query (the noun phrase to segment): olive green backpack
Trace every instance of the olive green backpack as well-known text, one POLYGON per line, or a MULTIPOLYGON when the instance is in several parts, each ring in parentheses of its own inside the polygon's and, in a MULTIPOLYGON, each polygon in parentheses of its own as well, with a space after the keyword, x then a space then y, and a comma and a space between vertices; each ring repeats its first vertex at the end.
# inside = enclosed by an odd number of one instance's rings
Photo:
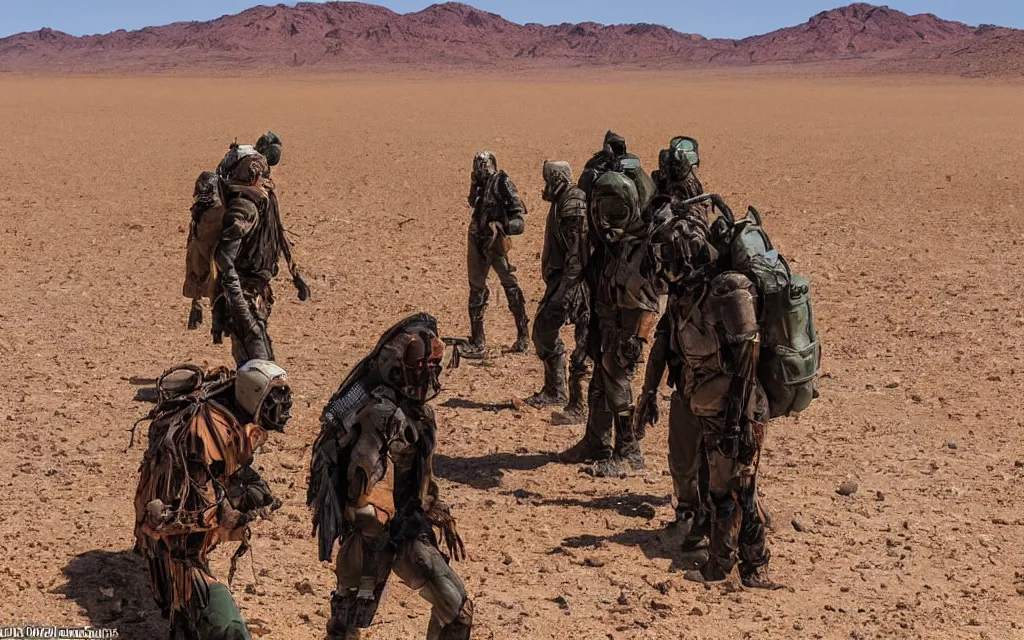
POLYGON ((760 214, 752 205, 744 217, 738 221, 718 194, 706 194, 686 201, 692 203, 710 200, 720 214, 712 224, 713 239, 724 255, 730 269, 744 273, 754 280, 760 295, 761 346, 758 367, 758 377, 768 397, 771 417, 789 416, 804 411, 817 395, 815 384, 820 364, 820 345, 815 327, 808 279, 792 272, 787 261, 775 248, 763 227, 760 214))

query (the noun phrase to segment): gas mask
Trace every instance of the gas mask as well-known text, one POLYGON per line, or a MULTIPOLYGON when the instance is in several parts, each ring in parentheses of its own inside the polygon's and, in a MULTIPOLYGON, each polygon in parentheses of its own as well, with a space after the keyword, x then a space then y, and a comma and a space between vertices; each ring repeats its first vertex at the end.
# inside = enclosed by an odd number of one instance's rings
POLYGON ((268 131, 259 138, 254 146, 255 150, 261 154, 267 159, 267 163, 269 167, 275 166, 281 161, 282 147, 282 142, 278 135, 272 131, 268 131))
POLYGON ((496 173, 497 169, 496 164, 496 159, 493 153, 486 151, 481 151, 474 157, 473 170, 473 175, 477 180, 484 181, 496 173))
POLYGON ((285 426, 291 417, 292 397, 286 372, 274 362, 262 360, 251 360, 238 369, 235 381, 235 398, 238 405, 252 416, 252 421, 264 429, 271 431, 284 431, 285 426))
POLYGON ((543 201, 553 202, 561 194, 565 187, 573 181, 572 176, 571 167, 567 162, 561 161, 544 161, 542 172, 545 184, 542 196, 543 201))
POLYGON ((717 260, 718 253, 709 240, 708 223, 695 216, 679 215, 667 207, 655 219, 655 229, 651 236, 650 251, 660 277, 670 284, 689 284, 698 281, 717 260))
POLYGON ((382 347, 378 359, 378 370, 383 380, 406 397, 419 402, 426 402, 436 397, 441 388, 440 379, 445 350, 444 343, 429 327, 412 325, 392 339, 382 347))

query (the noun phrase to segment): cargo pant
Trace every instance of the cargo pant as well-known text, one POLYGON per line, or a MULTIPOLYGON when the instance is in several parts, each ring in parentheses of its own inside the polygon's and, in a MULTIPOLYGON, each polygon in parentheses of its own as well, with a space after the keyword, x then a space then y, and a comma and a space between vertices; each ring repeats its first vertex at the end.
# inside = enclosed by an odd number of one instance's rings
POLYGON ((573 323, 574 333, 573 348, 569 357, 569 367, 570 377, 583 378, 587 372, 587 351, 588 319, 573 320, 570 314, 562 304, 546 301, 547 295, 538 308, 532 335, 533 344, 537 355, 542 361, 565 353, 566 349, 560 335, 562 326, 569 322, 573 323))
POLYGON ((764 423, 759 421, 762 414, 758 413, 758 422, 754 423, 754 451, 743 460, 744 455, 721 451, 724 426, 720 418, 701 418, 708 461, 710 501, 713 507, 713 519, 708 563, 703 570, 706 578, 717 578, 729 573, 738 561, 741 574, 748 573, 769 563, 770 555, 765 538, 765 522, 757 500, 757 473, 764 434, 764 423))
POLYGON ((238 329, 236 323, 232 321, 225 296, 221 293, 214 302, 212 312, 212 330, 214 344, 221 343, 221 334, 226 333, 231 341, 232 355, 238 367, 253 359, 274 361, 273 347, 268 328, 273 302, 273 294, 269 284, 262 286, 250 286, 243 283, 243 295, 256 322, 255 328, 251 331, 238 329))
POLYGON ((469 302, 469 314, 471 323, 482 323, 489 296, 487 281, 490 270, 494 270, 505 293, 509 308, 515 318, 518 330, 526 318, 525 298, 518 283, 514 267, 509 261, 507 256, 483 251, 471 225, 468 235, 467 248, 467 268, 470 293, 469 302))
POLYGON ((675 391, 671 398, 668 428, 668 464, 673 483, 674 493, 677 503, 677 512, 691 512, 698 522, 710 516, 711 507, 709 495, 709 476, 708 459, 704 444, 704 425, 693 413, 688 400, 675 391))

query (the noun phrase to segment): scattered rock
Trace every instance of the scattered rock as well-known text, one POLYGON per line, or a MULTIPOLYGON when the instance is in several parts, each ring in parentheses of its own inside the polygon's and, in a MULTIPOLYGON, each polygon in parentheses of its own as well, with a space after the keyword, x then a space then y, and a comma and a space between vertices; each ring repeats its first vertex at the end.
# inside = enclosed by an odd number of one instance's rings
POLYGON ((798 520, 794 519, 791 522, 791 523, 795 531, 800 532, 804 532, 805 530, 804 526, 798 520))
POLYGON ((876 492, 876 501, 877 501, 881 502, 885 500, 885 496, 883 492, 879 490, 877 491, 876 492))
POLYGON ((1024 460, 1016 460, 1014 464, 1015 468, 1024 468, 1024 460))
POLYGON ((250 583, 251 584, 247 584, 244 590, 246 594, 255 595, 256 593, 256 587, 254 584, 250 583))
POLYGON ((922 397, 918 394, 912 394, 910 397, 913 402, 915 403, 919 403, 923 402, 923 401, 922 397))
POLYGON ((635 512, 637 516, 650 520, 656 516, 656 511, 654 506, 648 503, 643 503, 637 507, 635 512))
POLYGON ((844 496, 848 496, 852 495, 856 493, 858 489, 857 483, 852 481, 846 481, 841 484, 837 490, 837 494, 844 496))
POLYGON ((895 389, 899 387, 900 383, 895 381, 887 384, 885 386, 886 389, 895 389))
POLYGON ((550 601, 558 605, 560 609, 568 611, 569 607, 569 604, 567 600, 563 595, 560 595, 550 599, 550 601))
POLYGON ((981 623, 976 618, 972 618, 968 621, 968 625, 978 627, 976 626, 981 626, 981 623))
POLYGON ((618 604, 623 606, 629 604, 628 598, 625 592, 620 590, 620 594, 617 599, 618 604))
POLYGON ((958 449, 958 444, 955 442, 948 442, 946 445, 948 449, 954 450, 958 449))
POLYGON ((689 615, 698 616, 703 616, 704 614, 703 610, 698 607, 693 607, 689 613, 689 615))
POLYGON ((307 578, 295 583, 295 588, 300 595, 314 595, 314 589, 312 585, 307 578))
POLYGON ((606 563, 601 560, 589 557, 586 557, 584 560, 583 565, 587 567, 599 568, 604 567, 606 563))
POLYGON ((504 565, 508 566, 514 564, 516 561, 515 557, 510 554, 505 553, 502 561, 504 565))
POLYGON ((649 606, 652 610, 657 611, 669 611, 673 608, 671 604, 667 602, 662 601, 658 599, 652 599, 649 606))

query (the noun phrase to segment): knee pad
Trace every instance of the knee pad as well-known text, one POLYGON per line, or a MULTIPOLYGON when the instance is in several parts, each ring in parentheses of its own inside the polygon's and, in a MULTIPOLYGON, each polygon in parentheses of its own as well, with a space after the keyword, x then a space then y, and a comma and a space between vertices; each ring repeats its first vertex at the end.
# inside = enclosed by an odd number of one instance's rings
POLYGON ((470 309, 482 309, 487 305, 489 298, 489 289, 485 288, 478 289, 470 287, 469 306, 470 309))

